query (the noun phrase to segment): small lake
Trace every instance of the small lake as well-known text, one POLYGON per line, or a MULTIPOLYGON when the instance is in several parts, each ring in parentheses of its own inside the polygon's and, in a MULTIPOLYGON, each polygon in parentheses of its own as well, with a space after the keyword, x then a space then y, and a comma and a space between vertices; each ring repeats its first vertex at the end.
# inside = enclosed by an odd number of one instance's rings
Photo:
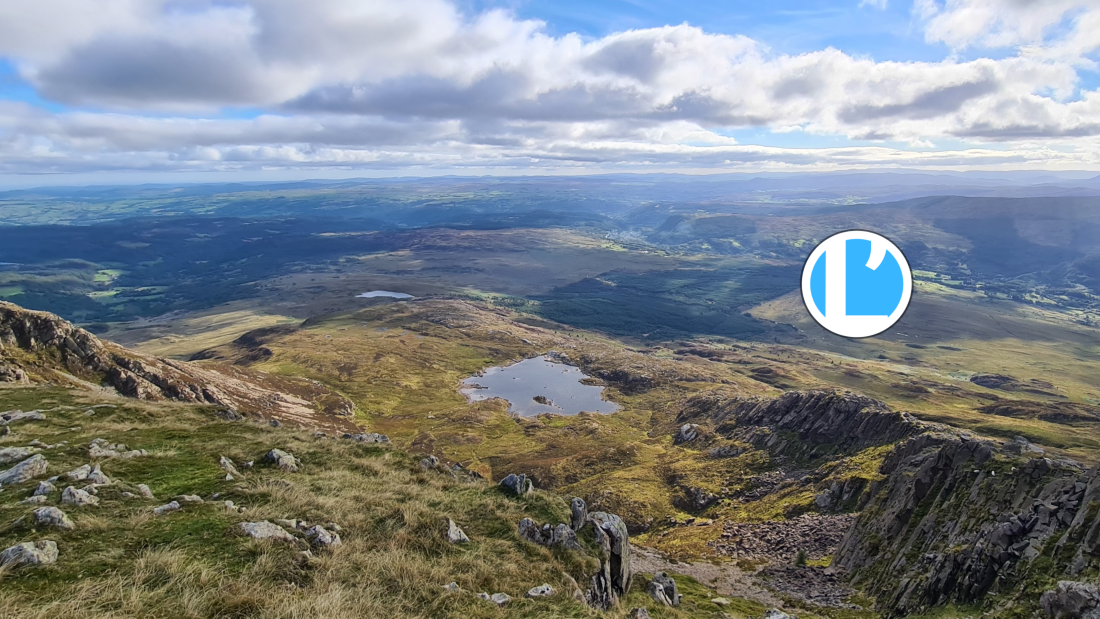
POLYGON ((510 404, 509 412, 524 417, 547 413, 563 415, 576 415, 581 412, 610 413, 617 411, 621 407, 602 398, 604 387, 584 384, 580 381, 588 377, 579 368, 555 362, 543 355, 503 367, 493 367, 486 369, 483 375, 466 378, 460 391, 472 402, 496 398, 506 399, 510 404))
POLYGON ((379 290, 375 290, 357 295, 356 298, 367 298, 386 297, 400 299, 408 299, 413 298, 413 295, 404 293, 379 290))

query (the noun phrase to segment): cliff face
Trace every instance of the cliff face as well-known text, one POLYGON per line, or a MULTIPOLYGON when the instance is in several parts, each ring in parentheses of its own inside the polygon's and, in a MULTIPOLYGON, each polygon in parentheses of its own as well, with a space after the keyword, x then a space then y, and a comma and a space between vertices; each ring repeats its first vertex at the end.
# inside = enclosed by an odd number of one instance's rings
POLYGON ((55 382, 65 384, 89 384, 108 387, 125 396, 145 400, 167 400, 220 406, 230 410, 307 425, 320 425, 339 431, 357 431, 357 427, 347 419, 353 409, 352 403, 318 383, 281 378, 242 368, 212 365, 204 366, 145 355, 99 339, 94 335, 52 314, 26 310, 10 303, 0 302, 0 382, 55 382))
POLYGON ((834 564, 849 571, 854 583, 879 598, 879 608, 897 617, 941 604, 1020 599, 1034 602, 1044 590, 1054 588, 1056 581, 1094 574, 1100 563, 1100 481, 1096 468, 1085 472, 1077 463, 1042 458, 1020 458, 1007 454, 989 442, 960 438, 934 445, 920 437, 899 445, 894 458, 884 464, 885 481, 873 488, 861 513, 835 553, 834 564))
POLYGON ((887 448, 874 476, 825 486, 813 473, 804 479, 816 485, 818 510, 849 509, 859 513, 834 552, 833 565, 857 587, 877 599, 877 608, 887 616, 903 616, 947 603, 978 604, 1002 614, 1015 607, 1026 617, 1039 610, 1039 597, 1047 590, 1049 599, 1057 598, 1058 588, 1092 587, 1071 581, 1094 580, 1100 568, 1100 472, 1071 461, 1050 459, 1022 439, 1004 444, 895 412, 876 400, 844 391, 789 392, 778 398, 743 400, 712 395, 687 401, 677 422, 696 421, 699 434, 709 431, 768 450, 777 458, 819 463, 850 456, 869 447, 887 448))

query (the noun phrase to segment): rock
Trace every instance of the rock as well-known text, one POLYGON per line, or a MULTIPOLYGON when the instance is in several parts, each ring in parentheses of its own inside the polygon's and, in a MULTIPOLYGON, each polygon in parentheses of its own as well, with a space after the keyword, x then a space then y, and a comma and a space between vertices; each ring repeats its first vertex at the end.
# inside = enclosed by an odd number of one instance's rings
POLYGON ((91 495, 98 495, 98 486, 95 484, 88 484, 81 488, 81 490, 91 495))
POLYGON ((271 427, 275 428, 279 428, 282 424, 280 423, 278 419, 271 419, 269 423, 271 427))
POLYGON ((272 449, 263 458, 263 462, 276 465, 281 471, 289 473, 299 472, 300 464, 296 458, 290 454, 279 449, 272 449))
POLYGON ((468 537, 461 528, 460 529, 452 519, 448 518, 447 523, 448 527, 447 534, 448 541, 452 544, 467 543, 470 541, 468 537))
POLYGON ((544 584, 530 589, 526 593, 526 598, 540 598, 552 596, 557 592, 548 584, 544 584))
POLYGON ((721 606, 728 606, 732 604, 731 600, 727 598, 721 597, 717 597, 710 600, 710 602, 716 605, 721 606))
POLYGON ((522 496, 528 494, 534 490, 534 483, 524 474, 510 474, 499 482, 499 487, 517 496, 522 496))
POLYGON ((571 516, 571 528, 575 531, 579 531, 586 524, 588 516, 587 511, 586 504, 584 500, 578 497, 573 497, 570 502, 571 516))
POLYGON ((235 476, 239 476, 240 474, 236 468, 232 460, 222 455, 219 460, 219 466, 229 475, 235 476))
POLYGON ((680 444, 692 441, 699 437, 699 426, 696 424, 683 424, 680 428, 674 440, 674 444, 680 444))
POLYGON ((76 527, 73 522, 66 514, 56 507, 43 507, 34 510, 35 526, 40 526, 51 527, 63 530, 72 530, 76 527))
POLYGON ((0 474, 0 486, 4 486, 26 482, 37 476, 45 474, 48 467, 48 462, 41 454, 35 454, 0 474))
POLYGON ((44 420, 47 418, 39 411, 32 411, 26 412, 14 410, 0 414, 0 425, 6 425, 19 421, 44 420))
POLYGON ((131 499, 136 497, 136 495, 131 492, 127 491, 124 491, 120 493, 120 497, 127 499, 131 499))
POLYGON ((629 615, 630 619, 650 619, 650 615, 646 609, 641 607, 636 607, 631 610, 629 615))
POLYGON ((61 498, 61 504, 69 504, 77 506, 94 506, 99 504, 99 499, 84 490, 77 489, 71 486, 67 486, 63 492, 61 498))
POLYGON ((58 549, 55 542, 46 540, 47 541, 27 542, 17 544, 4 550, 0 555, 0 567, 11 569, 30 566, 43 565, 55 563, 58 557, 58 549))
POLYGON ((21 501, 20 500, 20 504, 43 504, 48 500, 47 496, 43 495, 33 495, 21 501))
POLYGON ((338 534, 330 532, 320 525, 316 525, 305 532, 305 536, 309 540, 311 545, 316 548, 323 548, 339 546, 343 543, 338 534))
POLYGON ((6 465, 26 458, 39 452, 40 450, 34 447, 9 447, 0 449, 0 464, 6 465))
POLYGON ((715 459, 724 458, 731 458, 739 456, 745 452, 743 448, 733 445, 724 445, 711 448, 708 452, 708 456, 715 459))
POLYGON ((420 460, 420 465, 422 469, 426 471, 431 470, 435 468, 439 465, 439 460, 435 455, 430 455, 420 460))
POLYGON ((443 589, 448 592, 456 592, 460 590, 460 588, 456 582, 452 582, 443 586, 443 589))
MULTIPOLYGON (((669 606, 679 606, 682 599, 682 594, 679 594, 677 586, 674 580, 664 572, 657 572, 654 576, 653 580, 650 584, 650 589, 657 585, 667 600, 669 606)), ((657 599, 655 595, 653 599, 657 599)))
POLYGON ((530 518, 523 518, 518 525, 518 532, 520 537, 525 540, 540 545, 546 545, 546 540, 542 537, 541 529, 530 518))
POLYGON ((776 609, 768 609, 761 617, 761 619, 797 619, 797 617, 786 613, 780 610, 776 609))
POLYGON ((273 522, 277 525, 284 528, 293 529, 297 529, 299 526, 299 522, 295 519, 273 519, 273 522))
POLYGON ((606 610, 617 604, 619 599, 629 590, 632 579, 631 564, 631 555, 628 535, 625 523, 616 515, 603 512, 594 512, 589 515, 589 520, 593 525, 596 540, 602 550, 597 573, 592 576, 590 586, 585 595, 586 601, 594 608, 606 610))
POLYGON ((153 509, 153 513, 157 515, 162 515, 171 512, 180 510, 181 506, 179 502, 174 500, 169 503, 158 507, 153 509))
POLYGON ((1041 455, 1045 453, 1045 450, 1029 442, 1025 437, 1019 436, 1015 436, 1012 441, 1005 443, 1004 450, 1010 453, 1018 455, 1034 454, 1041 455))
POLYGON ((1100 589, 1095 585, 1072 581, 1058 581, 1056 589, 1044 592, 1040 598, 1040 605, 1045 616, 1054 619, 1100 619, 1100 589))
POLYGON ((297 539, 292 535, 282 528, 269 521, 261 521, 257 522, 246 522, 238 523, 237 528, 242 532, 250 537, 261 540, 268 539, 293 543, 297 543, 297 539))
POLYGON ((127 459, 149 455, 146 450, 129 450, 125 444, 110 444, 106 439, 98 438, 92 441, 89 447, 89 457, 93 459, 110 458, 122 458, 127 459))
POLYGON ((498 606, 502 607, 506 605, 512 598, 506 594, 502 593, 493 593, 489 599, 498 606))
POLYGON ((137 488, 140 494, 143 498, 155 500, 155 496, 150 489, 146 484, 138 484, 137 488))
POLYGON ((62 505, 74 505, 78 507, 83 507, 89 505, 99 505, 99 498, 92 496, 85 490, 79 490, 69 485, 62 494, 62 505))
POLYGON ((86 480, 94 484, 101 485, 107 485, 111 484, 111 481, 102 471, 99 464, 96 464, 87 477, 86 480))
POLYGON ((180 495, 176 497, 175 496, 175 500, 182 503, 199 504, 205 503, 204 501, 200 496, 194 495, 180 495))
POLYGON ((375 433, 362 433, 358 434, 344 433, 342 438, 364 443, 371 443, 386 444, 390 443, 390 439, 386 435, 375 433))
POLYGON ((654 601, 663 606, 672 606, 673 603, 670 597, 665 591, 662 585, 655 581, 651 581, 647 586, 646 591, 654 601))
POLYGON ((477 593, 477 597, 486 601, 490 601, 490 599, 491 599, 489 594, 485 592, 477 593))
POLYGON ((91 465, 86 464, 79 467, 64 474, 65 478, 71 481, 81 481, 86 480, 91 473, 92 469, 91 465))
POLYGON ((245 418, 236 411, 231 409, 217 411, 216 416, 224 420, 235 422, 241 421, 245 418))
POLYGON ((48 481, 41 481, 36 488, 33 493, 34 496, 45 496, 52 492, 56 491, 56 487, 48 481))

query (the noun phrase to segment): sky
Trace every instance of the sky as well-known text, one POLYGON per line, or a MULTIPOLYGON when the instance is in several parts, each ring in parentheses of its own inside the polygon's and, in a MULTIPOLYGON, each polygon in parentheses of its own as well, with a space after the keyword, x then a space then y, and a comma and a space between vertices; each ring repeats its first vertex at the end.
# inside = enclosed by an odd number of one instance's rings
POLYGON ((0 185, 466 174, 571 174, 621 172, 818 172, 859 169, 1100 171, 1100 0, 788 0, 707 2, 696 0, 6 0, 0 4, 0 185))

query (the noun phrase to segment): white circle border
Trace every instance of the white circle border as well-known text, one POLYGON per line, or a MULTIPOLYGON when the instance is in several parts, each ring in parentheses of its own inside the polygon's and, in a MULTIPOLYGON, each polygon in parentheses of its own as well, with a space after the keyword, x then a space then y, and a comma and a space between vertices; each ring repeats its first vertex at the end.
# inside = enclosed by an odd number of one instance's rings
POLYGON ((804 305, 817 324, 834 335, 852 339, 861 339, 879 335, 894 326, 906 312, 910 304, 913 290, 913 279, 908 260, 899 247, 888 238, 878 233, 860 229, 851 229, 832 234, 817 244, 804 263, 801 280, 801 294, 804 305), (859 239, 885 243, 888 251, 897 260, 903 274, 903 287, 901 299, 896 309, 888 316, 843 316, 838 320, 831 320, 819 311, 812 298, 810 284, 812 268, 830 245, 851 239, 859 239), (838 322, 846 323, 838 329, 838 322))

